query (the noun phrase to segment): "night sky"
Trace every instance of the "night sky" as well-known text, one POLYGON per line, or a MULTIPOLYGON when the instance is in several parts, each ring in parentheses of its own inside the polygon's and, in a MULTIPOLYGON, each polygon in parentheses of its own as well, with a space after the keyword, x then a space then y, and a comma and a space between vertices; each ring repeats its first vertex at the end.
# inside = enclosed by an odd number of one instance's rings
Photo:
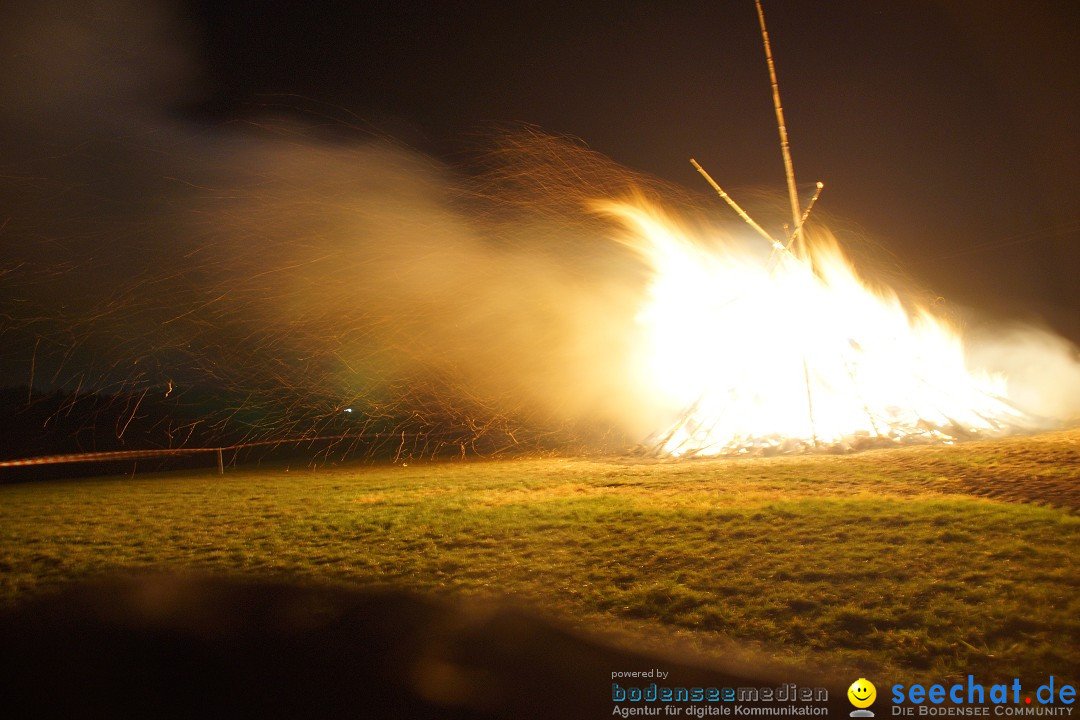
MULTIPOLYGON (((211 175, 244 174, 218 151, 262 121, 295 120, 299 142, 329 135, 353 148, 384 138, 434 158, 454 176, 469 176, 499 131, 525 126, 576 139, 622 166, 687 188, 724 218, 733 216, 687 162, 695 156, 735 198, 751 203, 765 191, 782 203, 786 185, 753 0, 411 3, 142 0, 11 0, 0 5, 0 219, 0 268, 19 268, 25 259, 55 264, 54 246, 73 268, 82 261, 66 252, 108 239, 113 275, 146 258, 121 240, 169 243, 181 226, 161 219, 168 204, 193 209, 172 197, 177 189, 215 182, 211 175)), ((814 213, 845 237, 882 248, 880 255, 965 316, 1042 322, 1080 343, 1080 170, 1075 119, 1080 109, 1080 5, 1074 2, 769 0, 765 1, 800 190, 805 201, 819 179, 827 185, 814 213)))
MULTIPOLYGON (((211 122, 293 111, 352 125, 358 133, 382 134, 452 163, 491 127, 524 122, 551 133, 571 135, 621 164, 703 192, 708 190, 687 161, 695 156, 734 194, 768 187, 783 194, 784 180, 756 14, 752 0, 551 4, 547 2, 462 3, 226 2, 212 0, 183 6, 203 62, 203 95, 184 111, 211 122)), ((1080 15, 1076 2, 915 2, 773 0, 765 3, 800 187, 805 196, 819 178, 827 184, 820 208, 892 251, 910 274, 954 303, 1020 318, 1042 318, 1070 337, 1080 340, 1080 207, 1075 120, 1080 102, 1080 15)))

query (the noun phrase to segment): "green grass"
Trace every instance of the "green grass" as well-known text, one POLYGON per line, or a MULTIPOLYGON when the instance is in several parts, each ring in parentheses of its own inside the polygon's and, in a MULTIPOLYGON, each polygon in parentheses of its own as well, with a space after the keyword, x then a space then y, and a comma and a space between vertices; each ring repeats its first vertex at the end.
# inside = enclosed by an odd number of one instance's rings
POLYGON ((982 678, 1041 677, 1080 667, 1080 522, 1074 501, 1080 467, 1080 433, 1073 431, 990 443, 869 452, 860 455, 676 462, 558 459, 300 471, 270 470, 83 480, 0 486, 0 601, 9 604, 72 579, 122 569, 150 567, 293 577, 321 581, 393 585, 436 594, 513 596, 577 624, 667 641, 678 635, 707 653, 725 653, 731 639, 773 660, 851 666, 866 674, 942 679, 973 673, 982 678))

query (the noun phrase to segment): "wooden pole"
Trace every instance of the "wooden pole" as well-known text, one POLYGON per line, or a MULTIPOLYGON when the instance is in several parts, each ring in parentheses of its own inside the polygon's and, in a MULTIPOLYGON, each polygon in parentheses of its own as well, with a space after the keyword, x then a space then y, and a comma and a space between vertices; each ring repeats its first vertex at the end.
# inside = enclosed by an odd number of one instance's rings
POLYGON ((716 182, 693 157, 690 162, 724 200, 738 213, 740 217, 765 239, 776 249, 783 250, 784 246, 777 241, 771 236, 746 213, 716 182))
POLYGON ((803 359, 804 378, 807 398, 809 419, 812 433, 813 447, 818 447, 818 438, 816 432, 816 424, 814 416, 814 411, 810 381, 808 365, 805 353, 803 359))
POLYGON ((223 453, 222 448, 218 447, 216 453, 217 457, 217 461, 219 476, 223 476, 224 472, 223 457, 223 453))
POLYGON ((819 181, 816 186, 816 190, 809 203, 805 209, 794 231, 791 235, 786 246, 787 249, 791 249, 793 245, 800 237, 804 226, 812 209, 816 203, 824 187, 823 183, 819 181))
POLYGON ((787 132, 780 97, 777 77, 763 11, 760 0, 755 0, 771 84, 774 108, 777 120, 782 153, 784 164, 792 216, 792 228, 799 228, 801 214, 787 132))

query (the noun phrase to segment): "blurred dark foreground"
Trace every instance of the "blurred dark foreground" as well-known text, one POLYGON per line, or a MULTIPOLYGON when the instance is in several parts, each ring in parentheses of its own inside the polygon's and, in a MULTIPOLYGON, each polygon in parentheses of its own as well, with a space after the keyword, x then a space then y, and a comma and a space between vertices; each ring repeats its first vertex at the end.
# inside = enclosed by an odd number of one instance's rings
MULTIPOLYGON (((6 718, 63 717, 213 718, 220 717, 585 719, 613 717, 612 672, 660 668, 670 673, 666 685, 688 687, 771 687, 793 682, 802 687, 828 687, 830 716, 846 716, 845 677, 812 677, 757 667, 741 658, 720 666, 698 663, 681 654, 633 652, 564 628, 510 605, 483 601, 438 602, 397 591, 350 589, 279 582, 157 575, 110 579, 76 585, 0 614, 0 715, 6 718)), ((632 679, 620 682, 642 687, 656 680, 632 679)), ((662 708, 663 703, 633 703, 662 708)))

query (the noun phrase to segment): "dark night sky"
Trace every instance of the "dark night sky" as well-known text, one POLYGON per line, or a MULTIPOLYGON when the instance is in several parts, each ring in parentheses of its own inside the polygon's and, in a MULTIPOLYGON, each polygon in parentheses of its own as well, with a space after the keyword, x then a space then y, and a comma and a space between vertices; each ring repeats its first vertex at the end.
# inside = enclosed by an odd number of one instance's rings
MULTIPOLYGON (((951 300, 997 312, 1041 315, 1070 336, 1080 340, 1080 206, 1080 178, 1074 123, 1080 103, 1079 13, 1075 2, 914 2, 773 0, 765 4, 800 185, 808 189, 819 178, 827 184, 821 207, 890 248, 912 275, 951 300)), ((218 119, 325 102, 334 114, 449 160, 490 124, 521 122, 580 139, 625 166, 694 188, 706 189, 686 160, 696 156, 728 189, 771 187, 783 192, 783 174, 755 10, 751 0, 690 1, 441 3, 433 7, 412 3, 204 1, 186 5, 195 37, 200 38, 209 92, 199 110, 218 119)))
MULTIPOLYGON (((573 136, 621 165, 687 187, 731 216, 687 162, 694 156, 737 198, 784 197, 784 177, 753 0, 407 3, 239 0, 161 0, 164 10, 148 0, 10 0, 0 4, 0 218, 13 267, 20 267, 19 238, 49 237, 67 247, 93 245, 95 237, 166 238, 170 229, 154 226, 175 190, 167 179, 179 175, 197 186, 213 173, 242 175, 212 151, 243 134, 243 120, 283 115, 326 128, 354 143, 387 136, 469 174, 497 128, 531 125, 552 134, 573 136), (195 137, 182 150, 169 139, 184 133, 195 137)), ((877 0, 765 0, 801 192, 808 198, 817 179, 827 183, 817 212, 839 230, 856 229, 920 283, 956 306, 1024 320, 1040 318, 1080 342, 1080 169, 1075 119, 1080 109, 1080 4, 1071 1, 877 0)), ((134 251, 112 259, 117 273, 143 257, 134 251)), ((23 255, 48 263, 51 244, 23 255)))

